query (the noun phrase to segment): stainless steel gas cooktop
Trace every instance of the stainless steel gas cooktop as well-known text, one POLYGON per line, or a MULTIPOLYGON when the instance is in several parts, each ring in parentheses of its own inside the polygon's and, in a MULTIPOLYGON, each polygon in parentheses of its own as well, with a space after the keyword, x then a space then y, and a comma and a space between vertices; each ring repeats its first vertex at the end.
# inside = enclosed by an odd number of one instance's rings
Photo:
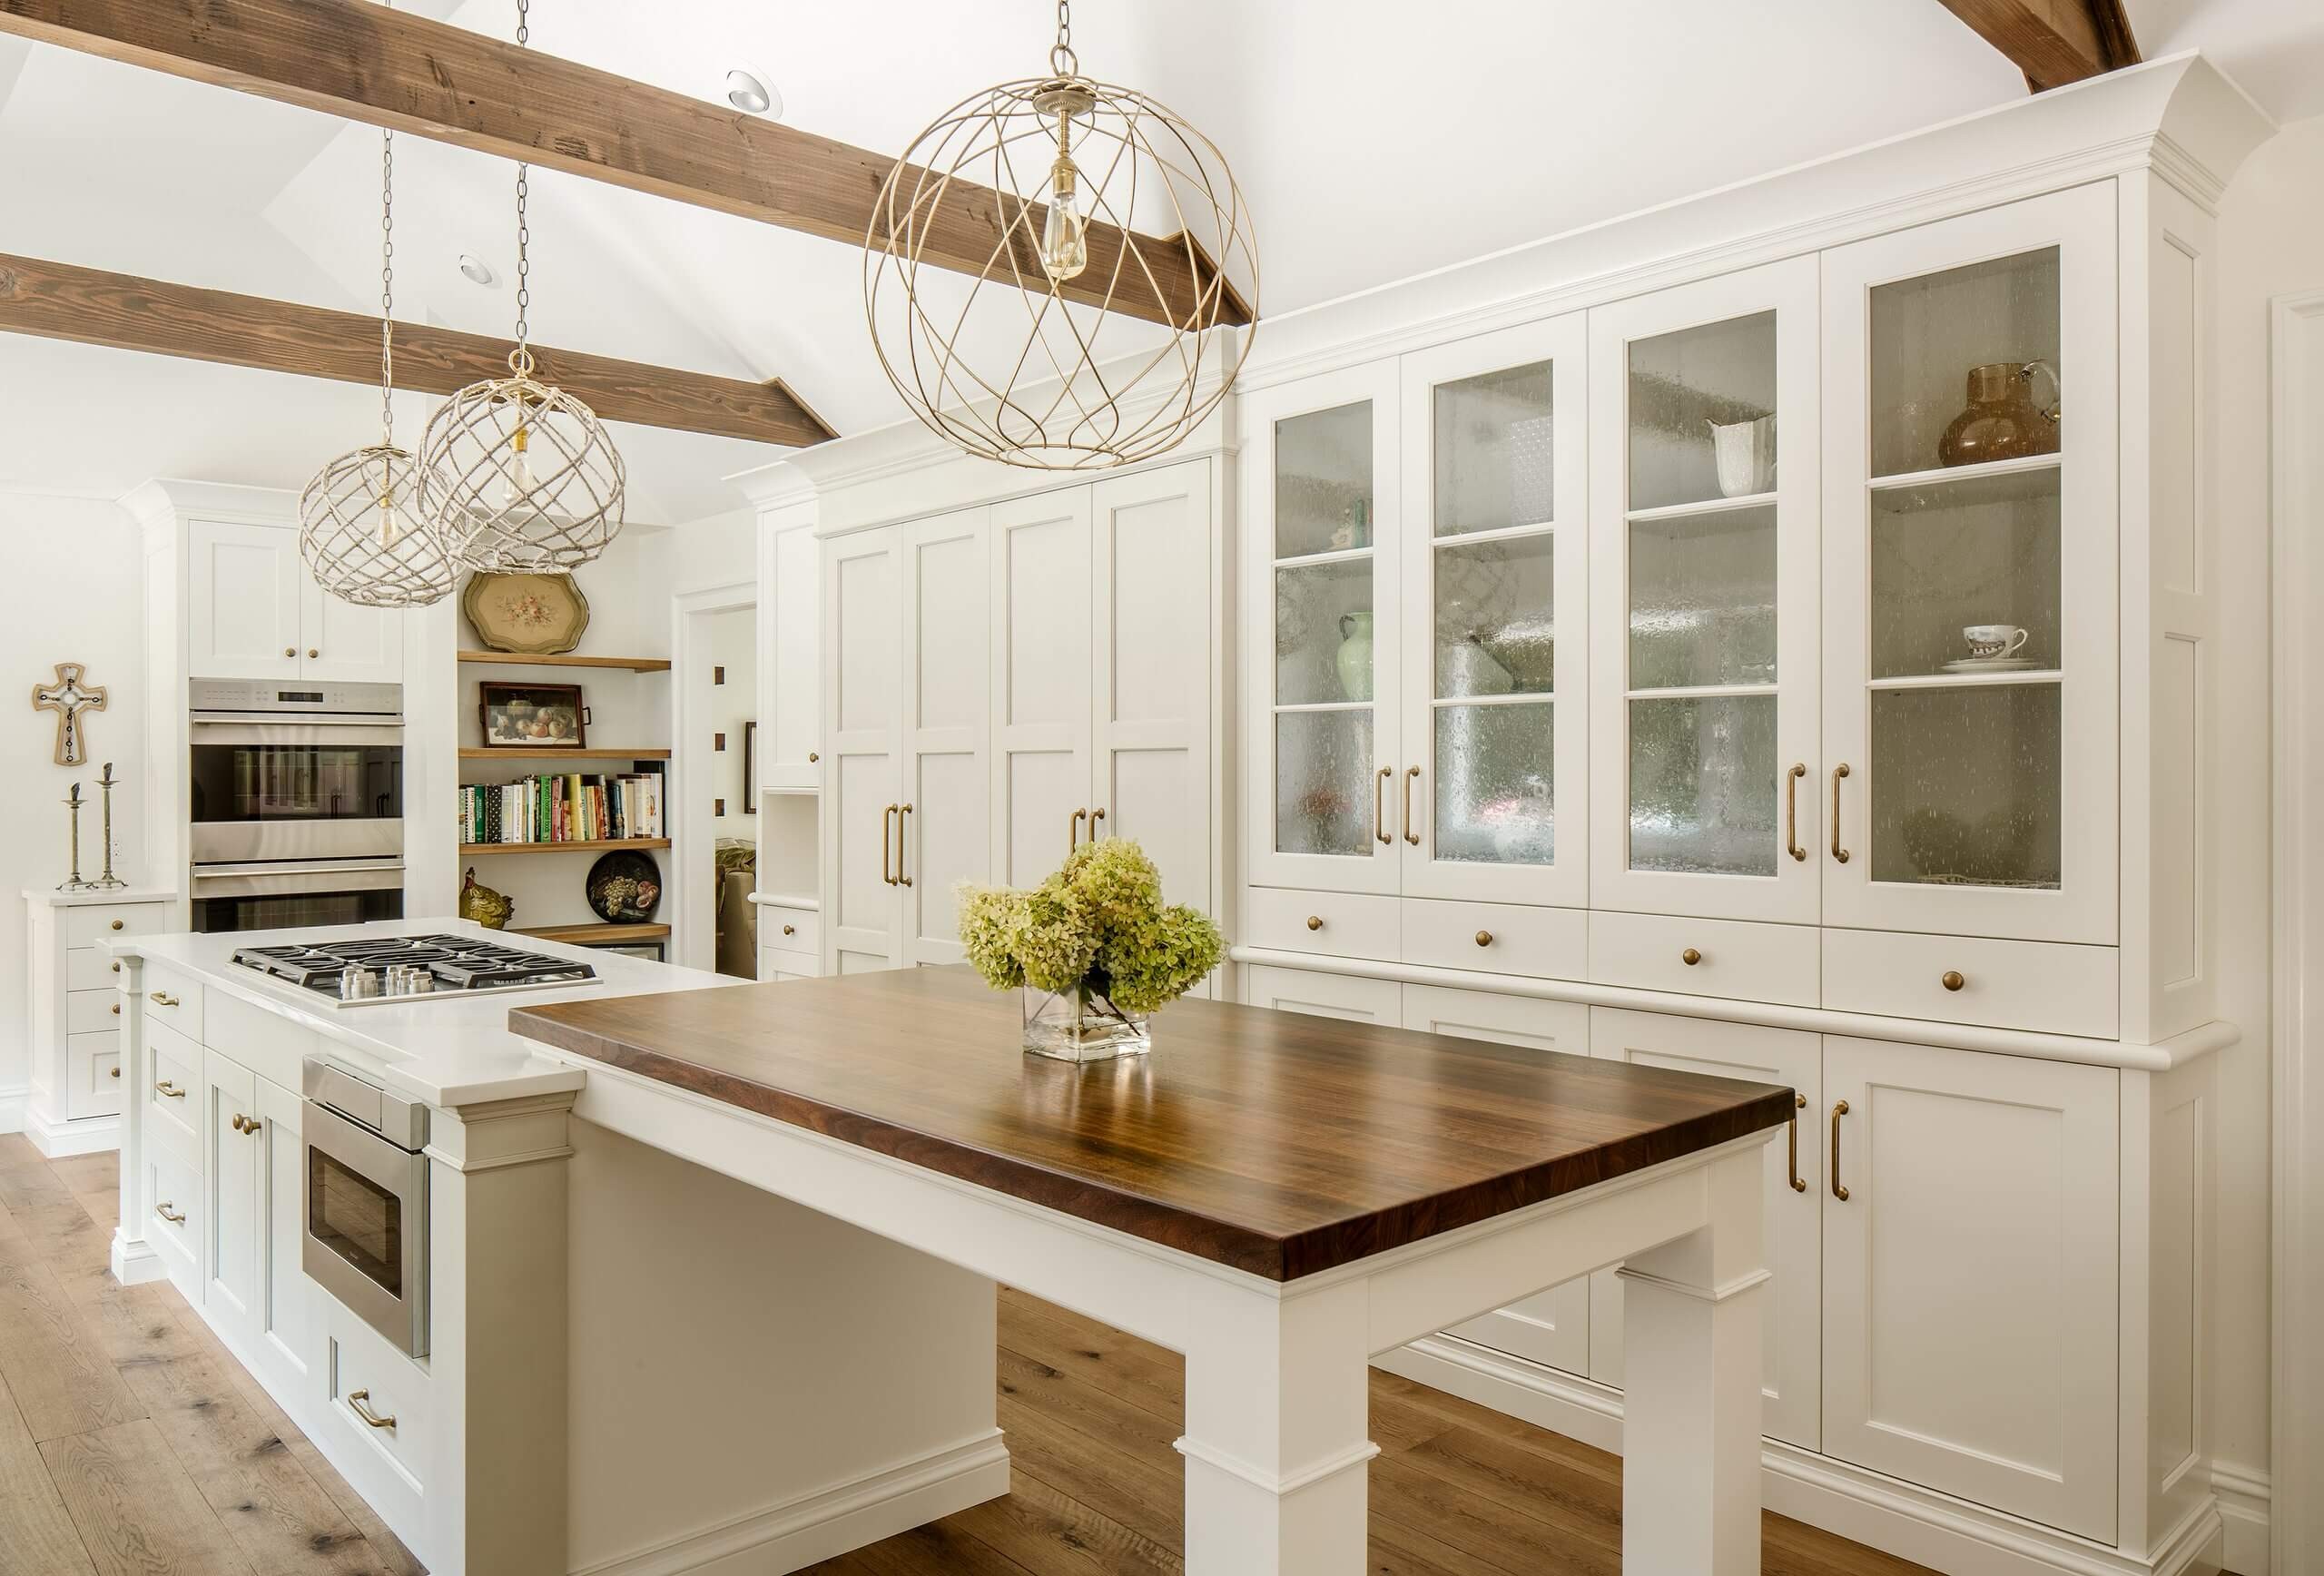
POLYGON ((599 977, 592 966, 469 936, 438 934, 423 936, 364 938, 237 949, 232 961, 308 992, 334 1008, 571 986, 595 982, 599 977))

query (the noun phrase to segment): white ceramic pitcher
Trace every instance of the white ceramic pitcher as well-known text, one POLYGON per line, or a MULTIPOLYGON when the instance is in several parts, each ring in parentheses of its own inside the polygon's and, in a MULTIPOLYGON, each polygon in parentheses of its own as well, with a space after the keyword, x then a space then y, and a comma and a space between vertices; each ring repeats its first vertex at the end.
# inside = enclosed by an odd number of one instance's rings
POLYGON ((1753 420, 1727 424, 1706 421, 1713 436, 1717 479, 1722 497, 1736 497, 1766 492, 1774 488, 1777 465, 1776 417, 1772 414, 1753 420))

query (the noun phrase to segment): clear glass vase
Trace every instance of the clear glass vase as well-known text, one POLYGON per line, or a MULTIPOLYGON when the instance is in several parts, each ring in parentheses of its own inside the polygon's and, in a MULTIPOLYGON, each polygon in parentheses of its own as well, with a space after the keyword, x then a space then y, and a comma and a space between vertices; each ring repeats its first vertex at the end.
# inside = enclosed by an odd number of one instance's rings
POLYGON ((1084 985, 1073 990, 1054 993, 1028 986, 1019 989, 1024 1015, 1023 1045, 1026 1052, 1073 1062, 1089 1062, 1146 1053, 1151 1045, 1147 1014, 1124 1012, 1101 992, 1084 985))

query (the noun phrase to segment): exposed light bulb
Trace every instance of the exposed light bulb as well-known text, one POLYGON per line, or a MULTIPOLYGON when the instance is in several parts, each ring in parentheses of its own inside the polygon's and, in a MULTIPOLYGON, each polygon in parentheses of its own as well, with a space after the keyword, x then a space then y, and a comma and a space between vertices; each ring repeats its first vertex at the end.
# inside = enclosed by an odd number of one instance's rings
POLYGON ((1059 118, 1059 153, 1051 172, 1052 190, 1044 222, 1041 247, 1043 268, 1055 283, 1063 283, 1079 275, 1088 264, 1085 218, 1079 209, 1077 170, 1069 155, 1069 116, 1061 112, 1059 118))
POLYGON ((520 424, 513 433, 513 455, 507 470, 501 503, 504 507, 513 507, 523 501, 537 484, 527 458, 529 429, 520 424))
POLYGON ((391 487, 383 487, 377 498, 379 512, 379 544, 382 549, 390 548, 402 537, 403 530, 396 511, 394 492, 391 487))

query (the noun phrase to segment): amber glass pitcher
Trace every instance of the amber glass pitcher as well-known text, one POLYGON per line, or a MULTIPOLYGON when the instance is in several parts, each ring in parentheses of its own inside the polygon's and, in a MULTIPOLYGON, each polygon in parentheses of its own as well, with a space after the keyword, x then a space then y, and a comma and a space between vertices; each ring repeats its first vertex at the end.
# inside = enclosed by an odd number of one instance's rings
POLYGON ((1967 379, 1968 407, 1949 424, 1937 444, 1941 465, 1953 467, 2053 453, 2059 449, 2063 385, 2054 368, 2044 360, 2024 362, 1995 362, 1973 368, 1967 379), (2034 404, 2032 388, 2036 376, 2047 376, 2057 397, 2046 409, 2034 404))

